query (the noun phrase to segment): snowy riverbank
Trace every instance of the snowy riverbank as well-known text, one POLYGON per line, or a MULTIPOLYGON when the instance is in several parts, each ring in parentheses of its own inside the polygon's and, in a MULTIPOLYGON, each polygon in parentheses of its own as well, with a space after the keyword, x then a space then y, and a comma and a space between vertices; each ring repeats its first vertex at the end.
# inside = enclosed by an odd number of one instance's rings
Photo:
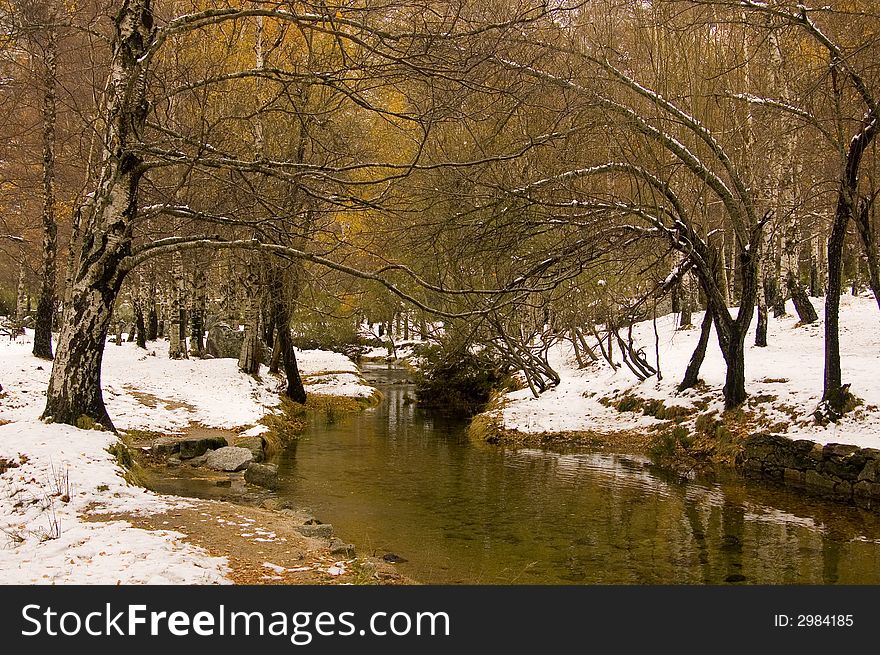
MULTIPOLYGON (((112 514, 151 515, 193 507, 191 500, 156 494, 126 483, 120 466, 108 450, 116 441, 114 434, 40 422, 51 363, 31 357, 31 332, 15 341, 0 341, 0 583, 183 584, 228 583, 229 562, 187 542, 179 531, 135 529, 129 521, 92 521, 89 517, 112 514)), ((107 345, 103 370, 104 399, 117 428, 175 432, 195 423, 218 428, 243 428, 252 426, 279 401, 280 380, 265 373, 259 381, 239 373, 234 359, 172 361, 167 358, 167 345, 156 341, 144 352, 133 344, 107 345)), ((374 390, 362 381, 353 362, 342 355, 321 351, 300 351, 297 358, 308 393, 368 398, 374 390)))
MULTIPOLYGON (((821 427, 811 416, 821 397, 823 373, 823 302, 812 298, 820 319, 811 325, 799 325, 794 314, 770 321, 767 348, 754 347, 754 320, 746 342, 746 387, 750 397, 744 408, 755 428, 821 443, 843 443, 880 448, 880 335, 880 313, 873 298, 845 296, 841 298, 841 358, 844 383, 851 383, 851 391, 864 402, 837 423, 821 427)), ((502 408, 492 412, 501 428, 527 433, 574 431, 609 433, 658 428, 666 422, 639 411, 620 411, 613 405, 629 395, 646 400, 661 399, 666 407, 681 407, 720 415, 723 409, 724 362, 713 330, 700 375, 705 384, 680 394, 676 390, 699 337, 700 314, 694 314, 694 329, 677 330, 675 313, 657 319, 662 380, 653 377, 641 382, 623 365, 614 371, 603 359, 579 370, 568 343, 551 349, 551 362, 562 378, 560 385, 535 399, 527 389, 506 394, 502 408)), ((635 325, 633 336, 653 364, 655 335, 651 321, 635 325)))

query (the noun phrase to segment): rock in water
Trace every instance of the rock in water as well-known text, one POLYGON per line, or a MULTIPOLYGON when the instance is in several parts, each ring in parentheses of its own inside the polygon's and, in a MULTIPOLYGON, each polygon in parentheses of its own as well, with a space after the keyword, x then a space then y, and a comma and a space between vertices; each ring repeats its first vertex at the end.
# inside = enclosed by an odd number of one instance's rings
POLYGON ((277 488, 278 483, 278 467, 274 464, 263 464, 251 462, 245 470, 244 478, 246 482, 271 489, 277 488))
POLYGON ((408 560, 396 554, 392 553, 387 553, 381 557, 385 562, 397 564, 395 563, 403 563, 408 561, 408 560))
POLYGON ((218 449, 210 453, 207 458, 205 464, 209 469, 232 472, 244 470, 253 460, 253 455, 249 449, 231 446, 227 446, 218 449))

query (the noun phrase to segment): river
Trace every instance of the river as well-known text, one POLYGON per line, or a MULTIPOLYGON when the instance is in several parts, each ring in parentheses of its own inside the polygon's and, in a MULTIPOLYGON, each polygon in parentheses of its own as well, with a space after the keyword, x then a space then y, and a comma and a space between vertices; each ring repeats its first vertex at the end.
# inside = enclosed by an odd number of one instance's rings
POLYGON ((591 450, 556 452, 533 449, 512 450, 469 443, 465 421, 421 409, 411 401, 415 394, 403 368, 382 364, 366 364, 363 373, 386 396, 380 406, 330 422, 317 416, 305 434, 280 456, 280 495, 311 509, 322 519, 333 524, 336 535, 355 544, 361 554, 394 554, 408 560, 397 565, 402 573, 425 583, 548 584, 777 583, 880 584, 880 515, 740 478, 733 474, 712 482, 685 480, 656 468, 646 456, 591 450))

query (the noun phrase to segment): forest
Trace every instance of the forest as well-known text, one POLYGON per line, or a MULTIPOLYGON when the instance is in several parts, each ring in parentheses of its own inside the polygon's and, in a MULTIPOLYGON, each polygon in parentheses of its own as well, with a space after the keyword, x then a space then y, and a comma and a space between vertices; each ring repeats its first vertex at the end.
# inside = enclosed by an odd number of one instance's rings
MULTIPOLYGON (((744 344, 748 327, 757 320, 756 345, 766 343, 766 327, 791 299, 802 323, 817 320, 810 297, 825 295, 823 415, 832 422, 846 410, 848 393, 839 357, 838 298, 849 287, 880 292, 875 222, 877 190, 878 13, 872 2, 838 2, 814 9, 788 1, 401 2, 358 3, 12 0, 2 8, 2 172, 0 228, 2 302, 11 329, 31 315, 35 355, 54 360, 44 416, 73 425, 83 415, 112 427, 99 387, 103 348, 109 334, 124 320, 142 344, 163 326, 173 358, 201 355, 206 320, 230 319, 246 326, 239 367, 254 373, 260 348, 275 345, 289 379, 288 396, 303 400, 290 332, 353 332, 358 322, 446 323, 445 339, 488 347, 539 393, 559 380, 544 356, 548 342, 594 334, 629 351, 628 364, 638 376, 654 373, 643 352, 620 335, 668 303, 688 324, 690 311, 704 309, 702 349, 713 326, 726 363, 725 406, 734 409, 745 401, 744 344)), ((682 388, 697 380, 701 353, 696 351, 682 388)))

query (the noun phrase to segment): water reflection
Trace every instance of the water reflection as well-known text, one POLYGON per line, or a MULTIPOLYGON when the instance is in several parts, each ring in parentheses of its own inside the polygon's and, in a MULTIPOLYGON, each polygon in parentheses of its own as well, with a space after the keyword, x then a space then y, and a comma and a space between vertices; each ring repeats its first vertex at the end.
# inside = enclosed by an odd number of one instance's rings
POLYGON ((794 495, 783 490, 743 482, 735 477, 716 483, 685 482, 656 470, 645 457, 597 452, 554 453, 535 449, 505 450, 468 443, 463 423, 453 417, 426 413, 407 400, 413 389, 401 383, 404 370, 374 366, 365 373, 377 381, 386 399, 379 407, 330 425, 319 421, 281 457, 282 494, 313 509, 323 519, 333 523, 338 535, 369 553, 395 552, 409 560, 400 570, 422 581, 444 583, 880 583, 880 522, 875 514, 794 495))

